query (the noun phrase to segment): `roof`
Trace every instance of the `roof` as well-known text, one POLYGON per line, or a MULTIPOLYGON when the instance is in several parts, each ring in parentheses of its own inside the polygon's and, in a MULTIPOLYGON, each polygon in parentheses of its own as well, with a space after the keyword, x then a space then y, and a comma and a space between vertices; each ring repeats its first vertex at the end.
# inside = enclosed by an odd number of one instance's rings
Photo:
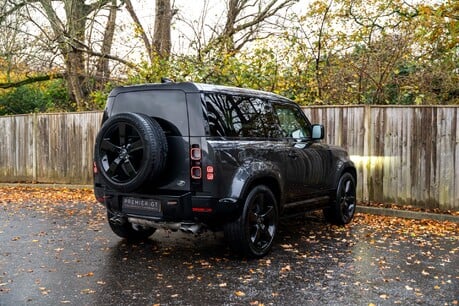
POLYGON ((259 96, 263 97, 281 99, 290 101, 288 98, 269 92, 251 89, 229 86, 189 82, 170 82, 166 83, 151 83, 135 85, 124 86, 118 87, 112 90, 109 96, 115 96, 121 92, 136 91, 161 90, 180 90, 184 91, 188 93, 199 92, 220 92, 233 94, 240 95, 246 95, 259 96))

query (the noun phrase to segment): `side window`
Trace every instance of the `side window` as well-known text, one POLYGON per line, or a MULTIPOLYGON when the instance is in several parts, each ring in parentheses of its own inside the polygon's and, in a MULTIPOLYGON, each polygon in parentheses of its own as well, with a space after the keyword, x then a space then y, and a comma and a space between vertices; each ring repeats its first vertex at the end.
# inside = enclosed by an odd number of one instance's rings
POLYGON ((311 138, 311 125, 300 112, 298 108, 291 106, 287 105, 275 104, 274 108, 280 124, 282 132, 284 137, 289 137, 297 139, 304 138, 311 138))
POLYGON ((216 93, 205 93, 203 96, 203 101, 205 105, 208 123, 210 136, 233 137, 280 137, 279 132, 280 129, 277 123, 271 104, 259 98, 216 93))

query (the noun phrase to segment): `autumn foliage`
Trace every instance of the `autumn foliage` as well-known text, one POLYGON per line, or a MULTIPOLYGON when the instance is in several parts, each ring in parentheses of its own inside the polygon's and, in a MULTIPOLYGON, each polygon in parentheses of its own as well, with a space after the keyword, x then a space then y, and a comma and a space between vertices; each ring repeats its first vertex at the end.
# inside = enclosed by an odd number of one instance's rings
POLYGON ((453 0, 420 2, 375 0, 367 1, 316 1, 228 0, 221 4, 219 20, 212 20, 207 11, 211 2, 204 1, 199 20, 191 20, 183 6, 187 2, 155 1, 159 11, 168 13, 155 19, 142 20, 138 3, 111 1, 91 2, 78 0, 74 7, 62 0, 60 5, 51 6, 44 2, 17 4, 6 1, 0 12, 0 97, 0 114, 9 114, 63 110, 70 111, 102 108, 107 94, 113 86, 146 82, 158 82, 163 76, 178 81, 191 81, 231 85, 273 91, 293 99, 301 104, 368 104, 439 105, 459 103, 459 83, 458 49, 459 37, 458 2, 453 0), (132 19, 127 21, 117 17, 124 9, 132 19), (28 83, 48 80, 38 87, 28 83), (153 39, 148 34, 151 27, 155 27, 153 39), (50 82, 55 76, 63 79, 50 82), (37 22, 36 15, 43 16, 37 22))

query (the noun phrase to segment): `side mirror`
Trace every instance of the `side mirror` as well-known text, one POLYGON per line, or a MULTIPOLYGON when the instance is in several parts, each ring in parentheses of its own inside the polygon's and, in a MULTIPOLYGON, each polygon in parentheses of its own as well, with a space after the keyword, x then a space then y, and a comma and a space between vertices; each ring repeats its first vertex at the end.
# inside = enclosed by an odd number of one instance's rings
POLYGON ((315 124, 313 125, 312 126, 312 139, 315 140, 319 140, 324 138, 324 134, 325 134, 324 130, 324 126, 319 124, 315 124))

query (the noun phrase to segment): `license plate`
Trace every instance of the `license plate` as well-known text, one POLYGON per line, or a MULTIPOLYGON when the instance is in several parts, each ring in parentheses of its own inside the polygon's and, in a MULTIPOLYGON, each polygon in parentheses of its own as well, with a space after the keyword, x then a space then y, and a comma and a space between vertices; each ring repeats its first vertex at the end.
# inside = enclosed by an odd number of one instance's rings
POLYGON ((124 197, 122 201, 123 205, 123 210, 142 210, 156 212, 161 212, 161 203, 159 200, 153 199, 145 199, 128 197, 124 197))

